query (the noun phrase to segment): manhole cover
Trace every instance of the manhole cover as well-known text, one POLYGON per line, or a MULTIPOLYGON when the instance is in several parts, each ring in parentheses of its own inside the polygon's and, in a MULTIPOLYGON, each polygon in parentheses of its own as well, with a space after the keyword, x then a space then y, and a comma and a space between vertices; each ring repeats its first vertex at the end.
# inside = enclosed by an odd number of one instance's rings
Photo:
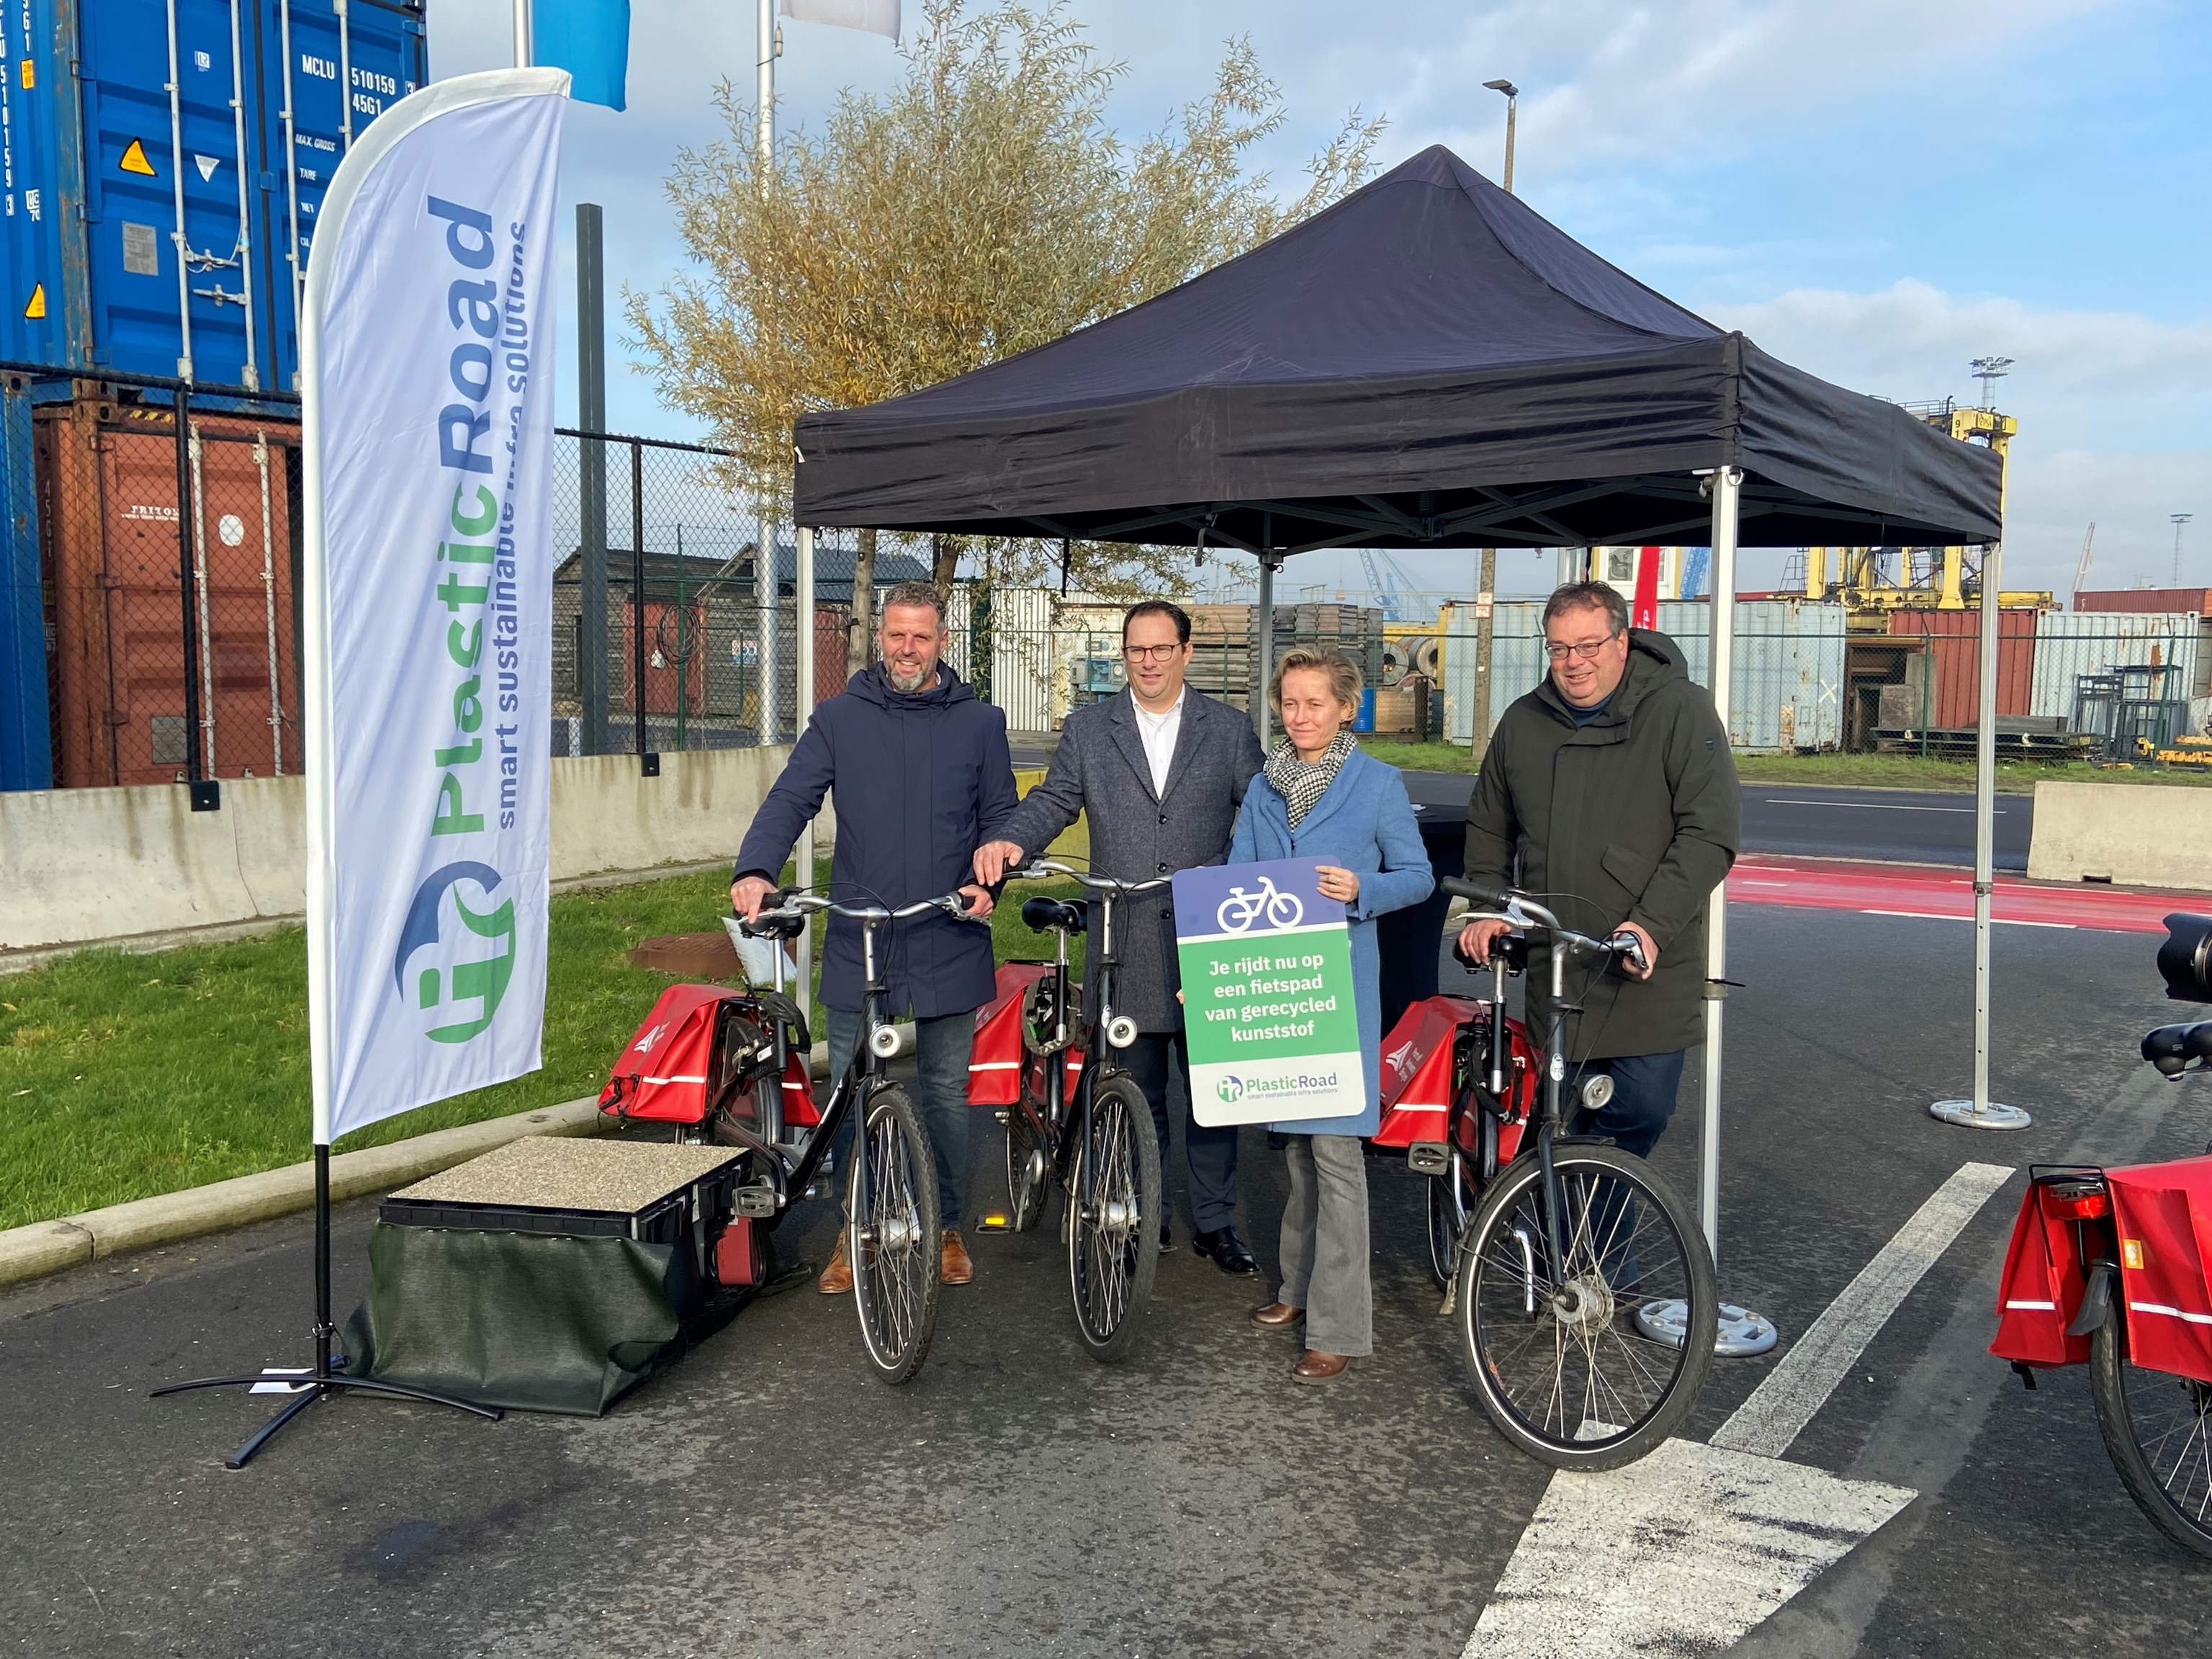
POLYGON ((662 936, 644 940, 628 952, 628 959, 633 965, 684 980, 712 982, 740 981, 742 975, 736 951, 726 933, 717 932, 662 936))

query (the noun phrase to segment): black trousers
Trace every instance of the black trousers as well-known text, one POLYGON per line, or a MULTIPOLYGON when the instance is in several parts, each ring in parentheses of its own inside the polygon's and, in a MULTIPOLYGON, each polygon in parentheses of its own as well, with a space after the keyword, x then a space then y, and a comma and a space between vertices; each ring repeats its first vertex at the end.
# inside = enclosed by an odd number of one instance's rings
POLYGON ((1203 1127, 1190 1115, 1188 1063, 1183 1035, 1180 1033, 1142 1033, 1122 1055, 1124 1064, 1148 1100, 1158 1138, 1164 1180, 1170 1144, 1170 1073, 1181 1079, 1192 1224, 1198 1231, 1214 1231, 1231 1224, 1235 1218, 1238 1126, 1203 1127))

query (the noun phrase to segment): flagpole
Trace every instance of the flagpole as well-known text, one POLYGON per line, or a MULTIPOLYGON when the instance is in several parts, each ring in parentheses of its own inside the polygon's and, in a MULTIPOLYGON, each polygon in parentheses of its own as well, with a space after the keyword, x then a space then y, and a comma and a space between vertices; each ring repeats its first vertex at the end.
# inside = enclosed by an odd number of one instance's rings
POLYGON ((517 68, 531 67, 532 64, 532 0, 514 0, 513 16, 514 64, 517 68))

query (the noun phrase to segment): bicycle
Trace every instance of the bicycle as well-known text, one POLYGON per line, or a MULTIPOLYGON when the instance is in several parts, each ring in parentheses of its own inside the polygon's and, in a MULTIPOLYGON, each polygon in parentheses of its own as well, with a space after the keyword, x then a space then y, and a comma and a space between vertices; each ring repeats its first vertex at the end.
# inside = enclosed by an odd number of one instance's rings
MULTIPOLYGON (((1480 1199, 1457 1237, 1452 1309, 1463 1358, 1481 1407, 1510 1443, 1553 1468, 1590 1471, 1618 1468, 1647 1455, 1676 1431, 1692 1410, 1711 1364, 1717 1326, 1717 1289, 1710 1251, 1691 1210, 1653 1169, 1600 1137, 1565 1133, 1565 1020, 1580 1008, 1566 1000, 1570 963, 1602 972, 1626 948, 1575 933, 1528 894, 1443 878, 1440 886, 1482 907, 1471 919, 1496 916, 1548 945, 1551 1007, 1534 1111, 1509 1160, 1480 1182, 1480 1199), (1671 1341, 1644 1315, 1662 1303, 1681 1303, 1684 1340, 1671 1341)), ((1506 1052, 1501 971, 1486 1041, 1490 1055, 1506 1052)), ((1452 1154, 1467 1155, 1455 1139, 1423 1144, 1421 1162, 1449 1170, 1452 1154)), ((1577 1096, 1583 1108, 1601 1107, 1610 1096, 1610 1079, 1595 1078, 1577 1096)), ((1458 1106, 1503 1119, 1478 1097, 1458 1106)), ((1504 1084, 1494 1061, 1480 1082, 1504 1084)), ((1504 1089, 1481 1091, 1503 1102, 1504 1089)))
POLYGON ((884 1065, 899 1049, 878 957, 878 933, 883 926, 937 910, 964 918, 969 901, 957 892, 899 908, 842 904, 796 889, 781 889, 742 931, 773 944, 775 990, 754 994, 770 1027, 769 1041, 731 1070, 709 1119, 715 1137, 750 1154, 735 1197, 737 1214, 763 1220, 773 1231, 796 1196, 806 1195, 846 1115, 859 1111, 846 1180, 845 1246, 866 1353, 883 1381, 902 1384, 920 1371, 932 1342, 938 1302, 941 1241, 935 1164, 926 1131, 909 1095, 884 1074, 884 1065), (862 927, 863 1036, 814 1124, 792 1139, 786 1103, 794 1052, 803 1059, 809 1045, 805 1016, 785 993, 783 940, 796 936, 818 912, 858 920, 862 927))
POLYGON ((1119 946, 1116 927, 1122 902, 1168 887, 1168 878, 1129 884, 1041 859, 1008 874, 1010 881, 1069 878, 1100 897, 1088 971, 1092 997, 1086 1014, 1083 987, 1070 977, 1070 940, 1090 928, 1086 906, 1041 895, 1024 900, 1021 918, 1033 931, 1054 934, 1057 951, 1050 963, 1007 963, 1000 970, 1010 992, 1019 985, 1022 969, 1045 968, 1022 988, 1020 1085, 1014 1101, 1000 1114, 1006 1127, 1010 1230, 1030 1231, 1042 1218, 1051 1182, 1064 1192, 1063 1233, 1078 1331, 1091 1355, 1109 1363, 1127 1354, 1149 1299, 1158 1261, 1154 1240, 1165 1204, 1158 1145, 1146 1097, 1112 1054, 1132 1045, 1138 1034, 1133 1020, 1112 1010, 1119 946))
POLYGON ((1231 887, 1216 911, 1216 921, 1224 933, 1243 933, 1264 915, 1271 928, 1294 927, 1303 921, 1303 901, 1294 893, 1279 892, 1271 877, 1262 877, 1258 889, 1249 891, 1241 886, 1231 887))
MULTIPOLYGON (((2166 1538, 2197 1555, 2212 1559, 2212 1263, 2201 1257, 2189 1220, 2212 1195, 2212 1147, 2204 1157, 2136 1167, 2033 1169, 2008 1255, 1999 1302, 2000 1330, 1992 1347, 2033 1389, 2035 1367, 2087 1362, 2093 1407, 2108 1455, 2134 1503, 2166 1538)), ((2158 957, 2172 1000, 2212 1003, 2212 915, 2168 915, 2169 940, 2158 957)), ((2212 1070, 2212 1020, 2160 1026, 2141 1039, 2142 1057, 2168 1079, 2212 1070)))

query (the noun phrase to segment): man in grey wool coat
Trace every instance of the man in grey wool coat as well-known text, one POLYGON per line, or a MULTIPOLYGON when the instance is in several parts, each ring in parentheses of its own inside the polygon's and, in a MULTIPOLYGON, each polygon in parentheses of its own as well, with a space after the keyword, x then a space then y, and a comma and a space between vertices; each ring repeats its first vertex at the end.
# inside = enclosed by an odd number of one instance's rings
MULTIPOLYGON (((1046 776, 974 857, 976 879, 988 888, 1087 812, 1092 867, 1098 873, 1133 883, 1224 860, 1238 808, 1265 756, 1245 714, 1184 684, 1192 653, 1190 617, 1179 605, 1148 599, 1127 611, 1122 635, 1128 686, 1110 699, 1070 712, 1046 776)), ((1192 1116, 1171 905, 1165 890, 1125 907, 1116 1011, 1133 1019, 1140 1033, 1124 1059, 1151 1104, 1164 1164, 1170 1142, 1169 1083, 1171 1069, 1182 1080, 1194 1249, 1233 1275, 1255 1275, 1258 1264, 1234 1229, 1238 1129, 1200 1127, 1192 1116)), ((1170 1221, 1162 1214, 1160 1249, 1171 1248, 1170 1221)))

